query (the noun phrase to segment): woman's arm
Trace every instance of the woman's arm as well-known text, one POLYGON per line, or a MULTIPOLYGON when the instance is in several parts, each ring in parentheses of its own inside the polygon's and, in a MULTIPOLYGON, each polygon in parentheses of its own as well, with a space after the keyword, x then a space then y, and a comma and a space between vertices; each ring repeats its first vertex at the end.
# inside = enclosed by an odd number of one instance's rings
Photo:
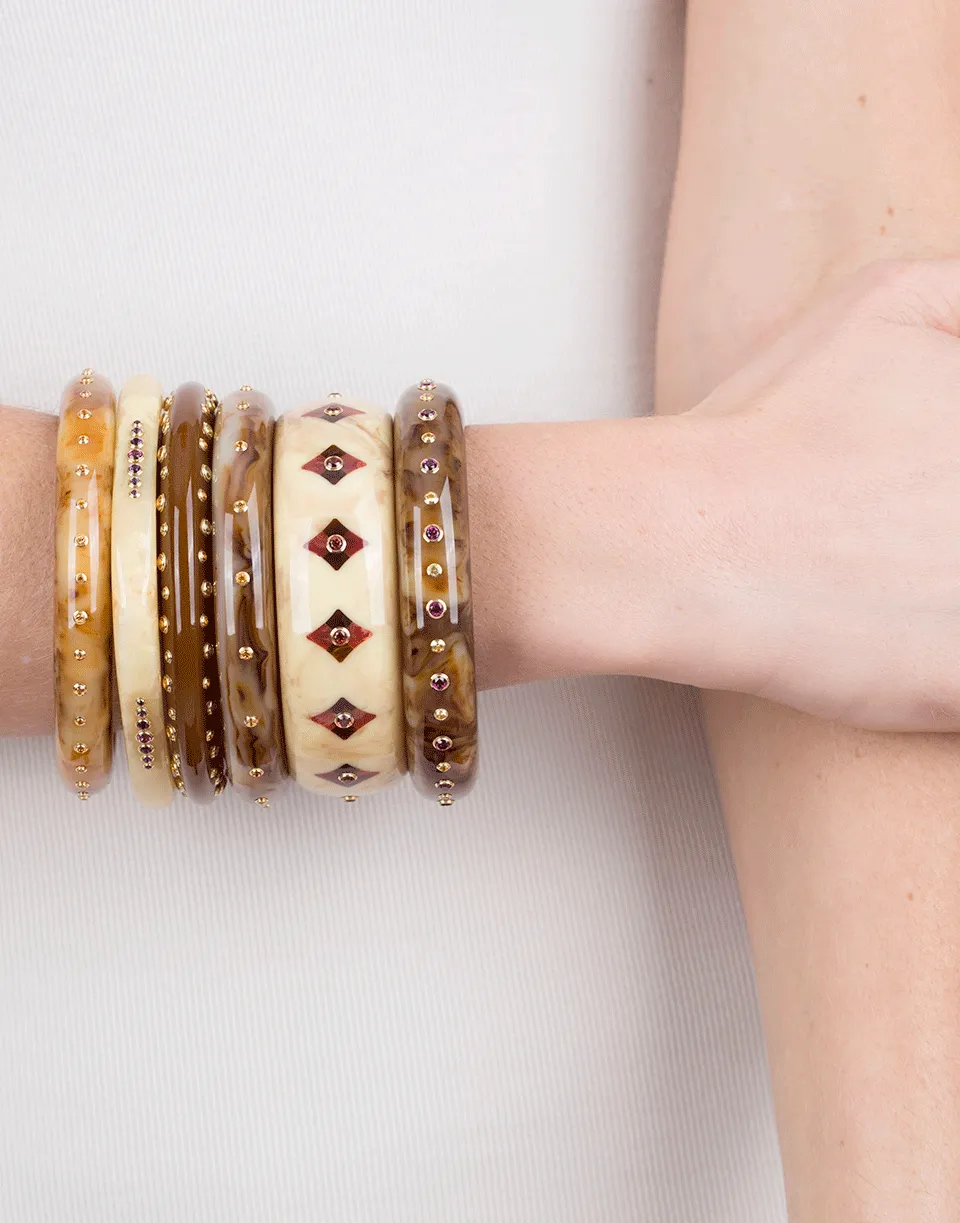
MULTIPOLYGON (((866 733, 820 721, 750 697, 704 692, 703 709, 723 797, 754 952, 779 1120, 792 1223, 944 1223, 957 1217, 960 1171, 960 743, 955 737, 866 733)), ((659 410, 678 412, 697 403, 823 288, 856 266, 881 256, 939 255, 960 250, 960 76, 960 10, 931 0, 807 0, 690 0, 683 132, 663 291, 659 351, 659 410)), ((939 657, 944 676, 954 674, 960 635, 939 657)), ((890 590, 910 584, 909 571, 890 569, 890 590)), ((871 403, 862 404, 864 439, 872 438, 871 403)), ((914 417, 921 425, 930 406, 920 402, 914 417)), ((960 383, 952 400, 960 416, 960 383)))

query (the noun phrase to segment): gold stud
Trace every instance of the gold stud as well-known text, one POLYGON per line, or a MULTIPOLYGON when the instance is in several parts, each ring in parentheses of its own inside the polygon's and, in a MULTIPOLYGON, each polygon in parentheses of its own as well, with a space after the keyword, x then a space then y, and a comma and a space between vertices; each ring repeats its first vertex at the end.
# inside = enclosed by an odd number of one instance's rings
POLYGON ((89 409, 85 408, 81 408, 77 413, 78 419, 86 421, 92 417, 92 414, 89 409))
POLYGON ((159 529, 161 537, 167 537, 169 530, 169 526, 167 522, 162 522, 159 529))
POLYGON ((88 767, 84 764, 77 764, 74 769, 75 773, 80 774, 84 774, 88 772, 88 767))
POLYGON ((214 737, 214 733, 212 729, 206 731, 205 736, 205 741, 209 743, 213 741, 214 737))
POLYGON ((449 716, 449 711, 445 708, 436 708, 434 712, 434 720, 441 722, 446 720, 449 716))
POLYGON ((167 563, 167 559, 164 553, 160 553, 157 558, 157 569, 161 572, 165 571, 167 563))
POLYGON ((452 767, 451 763, 447 761, 444 761, 437 764, 436 769, 437 772, 444 773, 450 771, 452 767))
POLYGON ((256 797, 256 803, 261 806, 266 807, 270 807, 270 801, 268 797, 264 796, 256 797))
POLYGON ((173 682, 171 676, 163 676, 162 684, 164 691, 168 692, 172 691, 173 687, 173 682))
POLYGON ((212 643, 208 642, 203 645, 203 656, 208 659, 214 655, 215 647, 212 643))
POLYGON ((169 586, 165 585, 161 588, 161 597, 165 600, 170 598, 171 592, 169 586))
POLYGON ((245 400, 242 400, 237 403, 236 407, 237 411, 242 412, 247 411, 250 406, 249 402, 245 400))
POLYGON ((205 436, 209 438, 213 437, 214 431, 212 427, 208 421, 203 421, 202 430, 205 436))
POLYGON ((444 807, 448 807, 453 805, 455 801, 451 795, 442 795, 438 800, 438 804, 444 807))
POLYGON ((353 803, 357 801, 357 795, 348 795, 343 798, 346 803, 353 803))
POLYGON ((90 476, 90 467, 85 464, 78 464, 75 468, 75 475, 82 478, 90 476))
POLYGON ((88 752, 88 745, 82 742, 73 743, 73 753, 77 755, 86 755, 88 752))
POLYGON ((166 733, 167 736, 171 741, 176 739, 176 730, 174 726, 171 725, 166 727, 166 733))
POLYGON ((90 441, 89 435, 79 435, 76 440, 76 444, 82 446, 89 445, 90 441))
POLYGON ((159 477, 161 481, 167 480, 169 473, 169 467, 165 464, 160 467, 159 473, 159 477))
POLYGON ((239 388, 243 392, 249 392, 254 388, 249 384, 244 384, 239 388))
POLYGON ((161 444, 158 449, 157 454, 157 459, 160 464, 165 462, 167 455, 167 447, 165 444, 161 444))
POLYGON ((77 798, 82 801, 88 801, 90 796, 88 791, 81 791, 77 793, 77 798))
POLYGON ((74 542, 78 548, 86 548, 89 544, 89 537, 85 534, 80 534, 75 537, 74 542))
POLYGON ((171 650, 166 650, 164 654, 164 659, 168 664, 173 662, 173 654, 171 650))
POLYGON ((205 563, 208 558, 208 554, 204 549, 200 549, 197 554, 198 561, 201 563, 205 563))
POLYGON ((78 790, 84 790, 89 789, 90 785, 89 781, 83 780, 78 780, 75 784, 78 790))
POLYGON ((78 661, 82 661, 86 656, 86 649, 79 648, 74 650, 74 658, 78 661))
POLYGON ((206 438, 200 437, 198 440, 200 448, 204 451, 208 451, 209 447, 209 443, 206 438))
POLYGON ((73 618, 74 624, 78 626, 84 624, 88 621, 89 617, 87 612, 83 610, 74 611, 73 618))
POLYGON ((442 653, 446 648, 446 643, 444 639, 434 639, 431 643, 431 651, 435 653, 442 653))
POLYGON ((202 688, 205 690, 209 689, 211 685, 211 681, 208 677, 204 676, 202 679, 202 688))
POLYGON ((245 440, 241 439, 234 443, 234 448, 237 453, 244 453, 248 448, 248 444, 245 440))
POLYGON ((439 500, 438 494, 434 492, 428 492, 424 497, 424 503, 427 505, 432 506, 437 504, 439 500))
POLYGON ((432 563, 427 566, 426 572, 429 577, 438 577, 442 575, 443 569, 439 563, 432 563))
POLYGON ((214 711, 214 701, 206 701, 206 711, 208 715, 213 715, 214 711))
POLYGON ((213 534, 213 527, 209 520, 202 518, 200 526, 202 533, 209 536, 213 534))
POLYGON ((249 768, 248 776, 254 779, 260 779, 264 774, 264 770, 258 767, 249 768))
POLYGON ((239 499, 233 502, 233 512, 236 514, 245 514, 248 510, 248 504, 246 500, 242 499, 239 499))
POLYGON ((78 510, 83 511, 88 508, 88 501, 84 498, 80 498, 75 503, 75 508, 78 510))
POLYGON ((161 615, 159 618, 159 628, 162 633, 166 633, 169 629, 169 621, 166 615, 161 615))
POLYGON ((84 399, 89 399, 93 394, 89 391, 83 391, 79 393, 79 398, 84 399))
POLYGON ((214 590, 213 583, 206 579, 201 585, 201 591, 204 596, 209 596, 213 594, 214 590))
POLYGON ((201 627, 207 627, 209 624, 209 618, 204 612, 199 619, 199 623, 201 627))
POLYGON ((170 707, 167 711, 167 717, 170 722, 175 722, 177 717, 177 713, 175 707, 170 707))
POLYGON ((251 660, 254 656, 254 652, 252 648, 248 646, 243 646, 239 648, 238 653, 240 660, 247 661, 251 660))
POLYGON ((212 480, 212 472, 210 467, 206 464, 201 464, 201 474, 203 478, 208 481, 212 480))
POLYGON ((240 571, 235 574, 235 581, 238 586, 245 587, 250 583, 251 579, 249 572, 245 571, 240 571))
POLYGON ((164 511, 166 504, 166 499, 165 494, 162 493, 156 497, 156 508, 159 513, 164 511))
POLYGON ((201 487, 197 489, 197 496, 199 501, 203 503, 207 501, 208 497, 207 490, 201 487))
POLYGON ((73 719, 73 724, 78 727, 82 727, 86 725, 86 720, 83 716, 78 716, 73 719))
POLYGON ((260 719, 255 715, 247 715, 244 719, 244 725, 248 728, 256 728, 260 723, 260 719))
POLYGON ((436 441, 436 437, 434 433, 429 431, 426 431, 421 434, 421 442, 428 445, 432 444, 436 441))

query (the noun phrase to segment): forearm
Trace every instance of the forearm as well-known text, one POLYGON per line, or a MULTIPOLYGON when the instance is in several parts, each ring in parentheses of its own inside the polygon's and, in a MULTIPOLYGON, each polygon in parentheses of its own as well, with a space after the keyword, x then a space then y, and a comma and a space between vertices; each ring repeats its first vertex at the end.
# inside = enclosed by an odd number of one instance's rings
MULTIPOLYGON (((647 417, 578 423, 481 426, 467 429, 475 622, 479 681, 486 688, 577 673, 633 673, 687 679, 690 656, 681 604, 683 588, 695 583, 690 550, 680 544, 681 522, 689 522, 693 489, 702 498, 711 463, 692 422, 647 417)), ((41 734, 52 731, 52 635, 55 418, 0 406, 0 605, 5 649, 0 654, 0 735, 41 734)))
MULTIPOLYGON (((792 1221, 952 1220, 960 1187, 960 846, 957 835, 960 747, 955 737, 878 735, 824 723, 746 696, 703 693, 705 723, 720 785, 754 952, 775 1090, 792 1221)), ((876 257, 950 253, 960 248, 956 61, 958 16, 933 3, 775 3, 770 0, 690 0, 684 129, 662 302, 658 410, 674 413, 693 406, 822 289, 854 266, 876 257)))

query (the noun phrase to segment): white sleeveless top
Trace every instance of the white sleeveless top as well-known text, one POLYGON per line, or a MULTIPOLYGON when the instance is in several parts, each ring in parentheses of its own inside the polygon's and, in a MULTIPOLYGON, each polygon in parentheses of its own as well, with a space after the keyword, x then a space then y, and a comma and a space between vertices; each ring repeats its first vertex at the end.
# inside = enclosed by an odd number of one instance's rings
MULTIPOLYGON (((786 1218, 769 1091, 741 914, 693 692, 659 683, 601 680, 544 684, 482 698, 483 777, 471 802, 448 813, 423 804, 406 788, 351 808, 295 793, 265 814, 228 798, 214 808, 138 809, 121 771, 105 797, 80 810, 56 780, 52 741, 4 741, 0 754, 0 1217, 21 1223, 316 1223, 775 1223, 786 1218)), ((149 371, 169 387, 194 377, 223 392, 250 381, 287 407, 336 387, 389 406, 408 383, 427 374, 456 386, 471 421, 579 419, 649 411, 656 293, 679 113, 682 20, 674 0, 363 0, 169 0, 159 5, 17 0, 5 6, 0 154, 0 400, 54 411, 64 382, 87 363, 114 379, 149 371)))

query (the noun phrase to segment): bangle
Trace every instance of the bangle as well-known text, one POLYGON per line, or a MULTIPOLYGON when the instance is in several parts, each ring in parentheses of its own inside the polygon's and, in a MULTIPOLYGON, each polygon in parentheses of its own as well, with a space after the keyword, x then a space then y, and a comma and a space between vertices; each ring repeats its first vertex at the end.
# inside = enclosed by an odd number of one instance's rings
POLYGON ((447 806, 472 787, 477 767, 478 740, 464 435, 458 405, 450 389, 426 380, 403 394, 395 417, 396 509, 400 584, 400 609, 408 763, 417 788, 447 806))
POLYGON ((141 376, 130 379, 122 388, 117 407, 116 454, 114 469, 112 533, 112 568, 115 670, 129 773, 135 797, 148 806, 165 806, 174 795, 165 737, 160 649, 157 631, 158 609, 158 577, 156 563, 156 502, 158 432, 162 395, 160 384, 151 377, 141 376))
POLYGON ((176 786, 197 802, 208 802, 224 788, 223 735, 215 641, 213 535, 209 494, 212 472, 210 465, 217 402, 212 393, 196 382, 183 384, 165 403, 161 415, 158 512, 159 518, 158 568, 161 582, 160 642, 163 653, 163 681, 167 737, 172 748, 171 770, 176 786))
POLYGON ((213 474, 213 496, 216 580, 217 647, 226 745, 226 768, 235 787, 262 806, 269 806, 269 795, 281 785, 286 773, 282 738, 273 579, 272 481, 274 426, 272 403, 266 396, 246 385, 221 403, 215 431, 213 474))
POLYGON ((115 443, 115 400, 111 384, 88 368, 65 388, 61 403, 57 448, 57 510, 55 556, 55 677, 58 762, 62 776, 82 801, 107 784, 112 765, 112 674, 111 651, 112 618, 110 568, 111 501, 115 443))
POLYGON ((274 495, 277 612, 285 738, 290 771, 300 786, 352 800, 396 780, 405 769, 397 616, 391 420, 388 414, 331 393, 326 400, 282 417, 277 426, 274 495))

